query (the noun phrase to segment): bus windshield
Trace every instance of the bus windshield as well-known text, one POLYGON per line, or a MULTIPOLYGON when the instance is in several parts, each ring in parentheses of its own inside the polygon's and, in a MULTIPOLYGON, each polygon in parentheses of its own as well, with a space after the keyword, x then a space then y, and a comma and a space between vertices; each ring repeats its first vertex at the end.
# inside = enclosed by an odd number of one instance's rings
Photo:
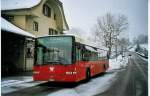
POLYGON ((66 36, 62 37, 58 36, 49 36, 51 37, 46 37, 38 38, 36 42, 36 64, 40 65, 45 64, 71 64, 72 62, 72 37, 66 36))

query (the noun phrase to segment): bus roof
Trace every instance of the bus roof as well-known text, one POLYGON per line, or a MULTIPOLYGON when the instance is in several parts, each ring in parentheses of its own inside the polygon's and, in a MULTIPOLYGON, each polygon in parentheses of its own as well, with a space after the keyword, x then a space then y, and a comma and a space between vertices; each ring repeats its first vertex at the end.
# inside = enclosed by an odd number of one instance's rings
POLYGON ((72 36, 70 35, 61 34, 59 35, 46 35, 35 37, 38 38, 48 37, 52 37, 57 36, 55 37, 59 36, 57 37, 62 36, 72 36))

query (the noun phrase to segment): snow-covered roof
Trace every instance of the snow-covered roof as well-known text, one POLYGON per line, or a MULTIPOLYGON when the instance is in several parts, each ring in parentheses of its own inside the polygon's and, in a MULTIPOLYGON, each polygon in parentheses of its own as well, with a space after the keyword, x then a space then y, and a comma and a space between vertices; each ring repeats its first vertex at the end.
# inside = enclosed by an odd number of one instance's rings
POLYGON ((92 51, 93 52, 97 52, 95 49, 89 46, 85 46, 86 49, 92 51))
POLYGON ((20 9, 24 9, 31 8, 37 5, 42 1, 40 0, 1 0, 1 10, 9 10, 20 9))
POLYGON ((32 34, 21 29, 9 22, 3 18, 1 16, 1 30, 2 30, 16 34, 29 37, 35 38, 35 35, 32 34))

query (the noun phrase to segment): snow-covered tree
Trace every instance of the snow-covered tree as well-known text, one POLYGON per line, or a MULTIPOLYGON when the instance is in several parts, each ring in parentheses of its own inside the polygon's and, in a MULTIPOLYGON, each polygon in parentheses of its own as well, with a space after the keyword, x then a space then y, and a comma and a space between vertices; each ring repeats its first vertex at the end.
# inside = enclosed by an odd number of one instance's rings
POLYGON ((118 44, 118 39, 121 32, 122 32, 128 28, 128 21, 126 16, 124 15, 120 15, 116 16, 111 14, 112 13, 108 13, 102 17, 98 18, 95 31, 94 30, 95 40, 99 42, 100 42, 109 49, 108 54, 108 56, 109 58, 112 50, 112 47, 116 46, 116 49, 118 44))
POLYGON ((141 34, 136 37, 134 37, 133 42, 136 46, 138 43, 141 44, 147 44, 148 42, 148 35, 142 34, 141 34))

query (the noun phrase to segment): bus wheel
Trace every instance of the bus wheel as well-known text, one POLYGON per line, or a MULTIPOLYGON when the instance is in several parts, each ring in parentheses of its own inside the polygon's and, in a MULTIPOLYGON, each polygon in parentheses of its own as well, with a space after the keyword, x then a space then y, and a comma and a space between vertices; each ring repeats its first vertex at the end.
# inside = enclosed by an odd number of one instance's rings
POLYGON ((90 70, 91 69, 87 68, 86 73, 86 80, 90 80, 90 76, 91 78, 90 74, 90 70))
POLYGON ((107 69, 105 63, 103 66, 105 71, 107 69))
POLYGON ((107 69, 107 65, 104 64, 103 67, 104 69, 103 74, 105 74, 107 69))

